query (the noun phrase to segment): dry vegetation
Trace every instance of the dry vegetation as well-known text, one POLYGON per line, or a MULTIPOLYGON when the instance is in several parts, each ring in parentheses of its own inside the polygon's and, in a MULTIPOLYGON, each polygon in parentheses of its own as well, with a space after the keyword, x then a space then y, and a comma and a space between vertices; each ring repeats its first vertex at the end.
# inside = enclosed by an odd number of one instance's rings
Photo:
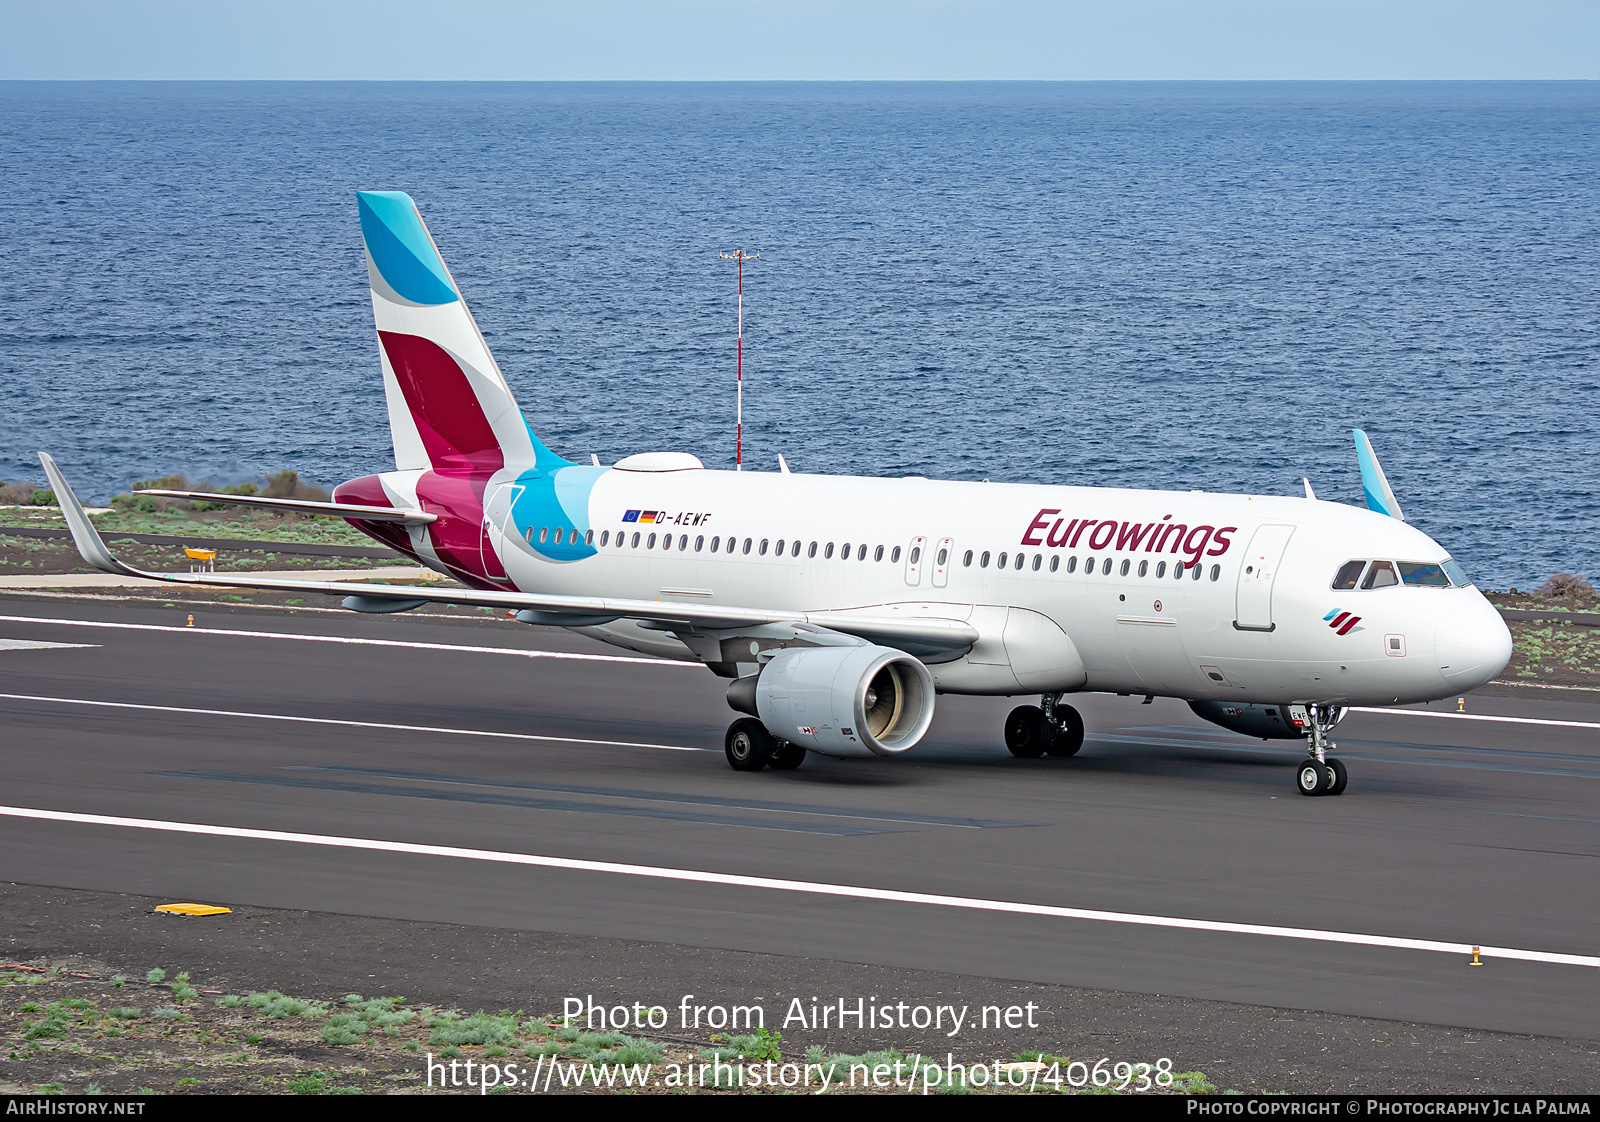
MULTIPOLYGON (((915 1070, 917 1059, 892 1050, 851 1057, 813 1047, 803 1056, 784 1053, 780 1034, 712 1035, 703 1040, 592 1031, 562 1025, 558 1017, 505 1010, 490 1014, 408 1004, 403 997, 350 994, 324 1001, 292 997, 277 991, 229 994, 197 987, 186 973, 152 969, 141 979, 104 971, 11 964, 0 966, 0 1094, 55 1093, 75 1094, 270 1093, 314 1094, 441 1093, 427 1086, 427 1061, 473 1060, 475 1064, 516 1065, 524 1072, 558 1057, 569 1074, 591 1073, 566 1091, 593 1093, 598 1065, 650 1065, 658 1077, 642 1086, 611 1088, 618 1093, 673 1093, 659 1076, 672 1065, 766 1062, 828 1067, 836 1094, 853 1064, 887 1064, 915 1070)), ((1212 1094, 1217 1089, 1199 1072, 1179 1073, 1164 1093, 1212 1094)), ((1065 1063, 1068 1059, 1034 1051, 1019 1054, 1015 1061, 1028 1068, 1065 1063)), ((683 1088, 676 1093, 737 1092, 730 1080, 723 1085, 683 1088)), ((958 1084, 939 1093, 994 1093, 990 1088, 958 1084)))

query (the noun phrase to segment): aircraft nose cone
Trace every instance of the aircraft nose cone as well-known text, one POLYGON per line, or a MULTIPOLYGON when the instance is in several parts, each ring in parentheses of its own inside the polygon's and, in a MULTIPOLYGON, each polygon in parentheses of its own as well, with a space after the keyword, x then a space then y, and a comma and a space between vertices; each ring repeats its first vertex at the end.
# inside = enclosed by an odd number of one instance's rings
POLYGON ((1512 637, 1504 621, 1491 604, 1479 596, 1455 608, 1439 619, 1435 632, 1435 654, 1441 675, 1452 689, 1466 691, 1482 685, 1496 677, 1508 663, 1512 652, 1512 637))

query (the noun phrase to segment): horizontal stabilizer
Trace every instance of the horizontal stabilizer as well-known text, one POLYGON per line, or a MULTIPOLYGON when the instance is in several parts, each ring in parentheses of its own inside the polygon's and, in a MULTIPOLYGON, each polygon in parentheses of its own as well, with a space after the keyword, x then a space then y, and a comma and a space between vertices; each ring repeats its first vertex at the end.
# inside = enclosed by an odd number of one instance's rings
POLYGON ((364 521, 427 524, 436 521, 438 516, 431 513, 392 508, 341 503, 266 497, 207 493, 161 489, 137 489, 135 494, 222 504, 229 504, 310 514, 327 515, 364 521))
POLYGON ((1353 432, 1364 493, 1368 507, 1372 510, 1392 517, 1400 521, 1406 520, 1369 439, 1363 430, 1356 428, 1353 432))

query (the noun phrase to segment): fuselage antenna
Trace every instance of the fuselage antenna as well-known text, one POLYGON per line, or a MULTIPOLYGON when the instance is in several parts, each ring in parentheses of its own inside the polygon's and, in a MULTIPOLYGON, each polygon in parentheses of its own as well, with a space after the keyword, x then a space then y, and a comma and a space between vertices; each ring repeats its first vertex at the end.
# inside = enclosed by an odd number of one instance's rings
POLYGON ((746 261, 757 259, 760 254, 748 254, 741 249, 731 253, 721 253, 722 258, 736 261, 738 265, 738 316, 737 347, 736 431, 736 471, 742 471, 742 275, 743 265, 746 261))

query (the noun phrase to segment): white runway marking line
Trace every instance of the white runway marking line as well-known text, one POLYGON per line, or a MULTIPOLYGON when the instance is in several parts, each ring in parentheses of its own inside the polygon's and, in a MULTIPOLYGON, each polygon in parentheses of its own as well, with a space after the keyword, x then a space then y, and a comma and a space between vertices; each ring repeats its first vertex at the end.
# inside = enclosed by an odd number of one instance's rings
POLYGON ((383 852, 616 875, 823 896, 1163 928, 1250 935, 1470 956, 1476 948, 1483 957, 1600 968, 1600 957, 1336 931, 1237 923, 1066 907, 704 871, 403 842, 0 806, 0 816, 15 818, 383 852))
POLYGON ((711 752, 717 749, 636 742, 623 742, 534 734, 407 725, 288 715, 229 711, 94 700, 0 693, 0 699, 82 706, 128 709, 157 712, 325 725, 393 731, 418 732, 611 747, 643 748, 687 752, 711 752))
POLYGON ((566 660, 607 662, 668 667, 701 668, 701 663, 629 656, 544 651, 510 648, 429 643, 407 641, 180 626, 102 622, 39 617, 0 615, 0 622, 16 622, 98 628, 170 632, 200 635, 243 637, 372 646, 566 660))
POLYGON ((1600 723, 1474 714, 1455 712, 1435 712, 1396 708, 1358 707, 1352 706, 1349 711, 1385 715, 1399 715, 1525 724, 1548 726, 1600 729, 1600 723))
POLYGON ((0 638, 0 651, 13 650, 84 649, 98 647, 98 644, 71 644, 40 641, 0 638))

